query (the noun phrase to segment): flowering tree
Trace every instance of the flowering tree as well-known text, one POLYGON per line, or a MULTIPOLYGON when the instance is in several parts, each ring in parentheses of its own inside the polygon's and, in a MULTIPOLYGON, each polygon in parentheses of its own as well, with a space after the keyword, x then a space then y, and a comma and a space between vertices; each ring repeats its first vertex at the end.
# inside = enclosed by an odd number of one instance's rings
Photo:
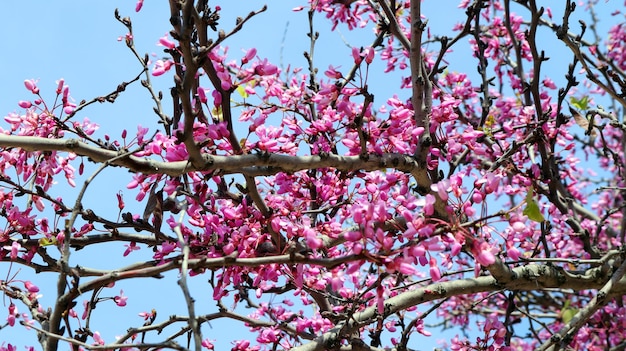
MULTIPOLYGON (((294 9, 293 16, 310 23, 304 65, 282 66, 267 60, 253 47, 240 54, 227 49, 232 36, 243 35, 249 21, 263 21, 265 7, 236 20, 232 25, 220 21, 221 6, 206 1, 170 1, 172 30, 158 41, 165 51, 155 60, 136 51, 131 20, 116 12, 116 18, 129 32, 122 38, 144 71, 107 95, 74 104, 65 81, 59 80, 54 100, 44 99, 46 87, 33 80, 24 81, 29 98, 19 102, 20 111, 5 116, 1 135, 0 215, 5 223, 0 236, 2 265, 8 272, 1 282, 7 327, 27 329, 33 337, 30 348, 92 350, 213 349, 218 337, 206 335, 209 325, 233 319, 247 334, 227 336, 231 350, 409 350, 442 328, 473 329, 446 340, 442 347, 452 350, 625 350, 626 232, 625 180, 626 30, 623 13, 607 11, 608 4, 561 2, 551 9, 541 7, 533 0, 461 1, 466 17, 445 33, 435 33, 421 1, 385 0, 312 0, 294 9), (161 277, 180 289, 185 308, 170 316, 157 315, 160 305, 139 313, 137 320, 122 320, 116 338, 106 339, 93 319, 129 307, 142 296, 125 296, 119 284, 161 277), (98 125, 80 116, 96 102, 112 102, 131 84, 141 84, 153 99, 154 125, 130 126, 119 136, 100 135, 98 125), (317 67, 314 52, 332 49, 317 45, 316 18, 324 18, 334 30, 363 31, 371 36, 369 45, 331 48, 349 61, 342 66, 317 67), (127 183, 135 198, 125 198, 117 187, 99 201, 105 208, 115 207, 117 215, 83 205, 92 192, 89 186, 109 168, 127 183), (93 247, 123 263, 110 270, 96 269, 77 259, 78 250, 93 247), (56 275, 56 285, 46 291, 35 279, 25 280, 15 267, 56 275), (172 80, 171 100, 153 86, 154 79, 172 80), (54 190, 65 182, 76 190, 72 197, 57 196, 54 190), (193 295, 190 285, 200 281, 213 295, 193 295), (552 55, 566 58, 546 72, 552 55), (50 306, 42 302, 41 293, 57 298, 50 306), (199 308, 199 300, 212 300, 210 311, 199 308), (457 60, 476 70, 459 72, 457 60), (539 31, 560 45, 540 40, 539 31)), ((1 350, 15 350, 16 340, 4 340, 1 350)))

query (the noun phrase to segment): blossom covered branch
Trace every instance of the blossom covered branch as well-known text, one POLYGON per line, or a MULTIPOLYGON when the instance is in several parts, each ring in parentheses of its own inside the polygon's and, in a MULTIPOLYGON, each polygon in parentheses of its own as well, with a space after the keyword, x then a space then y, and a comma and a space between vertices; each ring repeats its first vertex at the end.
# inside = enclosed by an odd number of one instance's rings
MULTIPOLYGON (((590 0, 584 12, 569 0, 560 8, 540 7, 537 1, 461 1, 444 12, 459 15, 453 28, 441 29, 440 3, 414 0, 308 0, 286 13, 297 18, 298 30, 285 30, 284 39, 302 29, 302 38, 279 62, 263 44, 275 37, 263 21, 275 21, 278 4, 246 11, 231 2, 169 0, 165 13, 167 33, 154 40, 162 53, 140 54, 134 23, 117 10, 114 17, 128 33, 119 38, 139 70, 109 94, 76 104, 64 79, 56 82, 52 100, 46 97, 48 83, 27 79, 19 111, 6 114, 0 129, 0 262, 9 272, 0 279, 0 290, 6 301, 6 325, 28 334, 46 351, 63 349, 229 349, 234 351, 287 350, 421 350, 440 326, 468 330, 441 342, 438 347, 450 350, 623 349, 626 288, 624 242, 626 236, 624 102, 626 87, 626 31, 622 9, 590 0), (141 85, 153 112, 133 125, 108 125, 107 120, 84 117, 99 102, 119 103, 133 85, 141 85), (144 287, 156 281, 162 289, 181 287, 146 309, 138 307, 156 294, 144 287), (113 307, 125 324, 113 332, 99 323, 113 307), (238 47, 237 39, 258 32, 267 35, 257 47, 238 47), (223 321, 233 322, 245 331, 211 339, 223 321), (156 86, 171 86, 167 98, 156 86), (54 275, 52 285, 37 274, 54 275), (344 40, 345 46, 331 44, 332 39, 344 40), (580 19, 579 33, 570 24, 580 19)), ((144 16, 145 7, 161 5, 137 1, 134 16, 144 16)), ((15 339, 0 350, 15 351, 15 339)))

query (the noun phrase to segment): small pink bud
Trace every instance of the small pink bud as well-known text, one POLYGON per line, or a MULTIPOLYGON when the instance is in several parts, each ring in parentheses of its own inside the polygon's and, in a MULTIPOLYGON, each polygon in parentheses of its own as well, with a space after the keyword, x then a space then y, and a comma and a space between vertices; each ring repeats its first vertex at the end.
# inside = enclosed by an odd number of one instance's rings
POLYGON ((356 255, 360 255, 363 250, 363 245, 360 243, 355 243, 353 246, 353 253, 356 255))
POLYGON ((7 321, 10 326, 14 326, 15 324, 16 319, 16 315, 18 315, 18 312, 16 307, 15 304, 11 303, 8 309, 9 310, 9 314, 7 318, 7 321))
POLYGON ((169 49, 174 49, 176 46, 176 44, 168 39, 167 34, 166 35, 160 38, 159 40, 159 44, 168 48, 169 49))
POLYGON ((431 278, 433 281, 437 281, 441 279, 441 273, 438 266, 437 267, 437 262, 435 258, 433 257, 431 257, 430 262, 430 272, 431 278))
POLYGON ((488 243, 484 242, 477 244, 476 241, 472 248, 472 252, 476 258, 477 261, 483 266, 488 266, 494 263, 497 260, 491 251, 491 248, 488 243))
POLYGON ((93 333, 93 338, 94 340, 96 345, 105 345, 105 342, 98 331, 97 331, 93 333))
POLYGON ((16 259, 18 254, 21 247, 21 244, 16 241, 14 241, 11 246, 11 252, 10 256, 12 260, 16 259))
POLYGON ((155 63, 154 69, 152 73, 153 76, 159 76, 170 70, 171 66, 173 65, 173 61, 167 60, 165 61, 161 60, 157 60, 155 63))
POLYGON ((352 54, 355 64, 359 65, 362 61, 362 57, 361 56, 360 51, 358 48, 354 47, 352 49, 352 54))
POLYGON ((482 194, 479 192, 474 192, 472 195, 472 200, 473 202, 478 204, 482 202, 483 198, 482 194))
POLYGON ((114 297, 114 301, 118 306, 122 307, 126 306, 128 297, 123 295, 123 290, 121 290, 120 293, 120 295, 114 297))
POLYGON ((198 97, 201 102, 203 103, 207 103, 207 99, 205 89, 201 87, 198 87, 197 92, 198 97))
POLYGON ((65 106, 63 110, 65 114, 69 115, 73 113, 75 109, 75 106, 70 105, 66 105, 68 106, 65 106))
POLYGON ((436 201, 435 197, 433 195, 429 194, 428 193, 425 197, 425 201, 424 212, 426 215, 430 216, 434 214, 434 205, 436 201))
POLYGON ((257 50, 254 48, 252 48, 248 50, 245 55, 242 59, 242 64, 246 64, 256 56, 257 50))
POLYGON ((29 292, 34 293, 39 292, 39 288, 33 284, 29 281, 25 281, 27 282, 24 282, 25 287, 29 292))
POLYGON ((466 216, 470 217, 474 216, 475 212, 475 210, 471 205, 469 202, 463 204, 463 210, 466 216))
POLYGON ((229 90, 232 86, 231 82, 224 80, 222 81, 221 82, 221 86, 222 90, 226 90, 225 91, 229 90))
POLYGON ((409 263, 405 262, 401 262, 398 268, 399 272, 405 275, 411 275, 416 273, 416 269, 409 263))
POLYGON ((507 250, 506 252, 508 257, 512 259, 518 261, 521 255, 521 254, 519 250, 515 247, 511 245, 508 247, 510 245, 507 245, 507 250))
POLYGON ((64 79, 59 79, 57 82, 57 86, 56 93, 59 94, 62 92, 64 84, 64 79))
POLYGON ((526 226, 523 222, 519 221, 514 221, 516 222, 511 223, 511 226, 514 231, 518 233, 520 233, 526 230, 526 226))
POLYGON ((212 94, 214 100, 214 104, 217 108, 217 106, 221 106, 222 102, 222 97, 218 90, 213 90, 211 94, 212 94))
POLYGON ((18 105, 21 107, 26 109, 31 107, 32 105, 33 104, 29 101, 24 101, 22 100, 18 102, 18 105))
POLYGON ((265 60, 255 67, 255 73, 262 76, 271 75, 276 74, 278 70, 277 66, 274 65, 270 63, 269 63, 266 58, 265 60))
POLYGON ((26 88, 34 94, 38 94, 39 92, 39 90, 34 80, 30 79, 31 80, 25 80, 24 83, 26 88))
POLYGON ((372 47, 369 47, 365 49, 366 53, 365 56, 365 60, 367 64, 371 64, 373 60, 375 52, 372 47))
POLYGON ((125 206, 125 204, 123 200, 123 196, 121 192, 119 192, 115 195, 117 196, 118 203, 118 207, 121 211, 125 206))
POLYGON ((15 315, 9 315, 7 318, 8 325, 12 327, 13 326, 15 325, 15 321, 16 321, 15 315))

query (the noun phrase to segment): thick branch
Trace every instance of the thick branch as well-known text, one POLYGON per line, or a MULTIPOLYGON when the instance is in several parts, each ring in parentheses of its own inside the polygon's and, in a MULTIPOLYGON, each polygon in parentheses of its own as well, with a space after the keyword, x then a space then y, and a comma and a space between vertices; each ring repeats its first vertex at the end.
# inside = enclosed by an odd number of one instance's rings
MULTIPOLYGON (((259 155, 245 154, 247 155, 218 156, 204 155, 202 164, 195 166, 186 161, 163 162, 144 157, 129 156, 112 161, 110 165, 121 166, 133 172, 140 172, 146 174, 166 174, 172 176, 177 176, 194 171, 218 171, 222 174, 238 173, 255 176, 275 174, 281 172, 291 173, 303 170, 322 168, 332 168, 346 172, 359 170, 370 171, 391 168, 410 173, 416 173, 419 169, 418 165, 410 156, 396 153, 386 153, 381 155, 369 154, 366 161, 360 156, 343 156, 331 154, 319 156, 296 156, 273 154, 259 155)), ((5 148, 19 147, 27 151, 63 151, 72 152, 80 156, 85 156, 96 162, 106 162, 120 155, 117 151, 108 150, 93 146, 75 139, 51 139, 36 137, 5 135, 1 134, 0 139, 0 147, 5 148)))
POLYGON ((555 351, 559 349, 556 344, 561 341, 560 347, 563 347, 571 341, 581 327, 591 318, 594 313, 610 301, 609 296, 617 283, 621 281, 626 271, 626 261, 624 261, 619 268, 611 278, 588 304, 583 307, 562 329, 539 348, 540 351, 549 350, 555 351))
MULTIPOLYGON (((576 291, 594 289, 601 289, 609 279, 606 273, 602 273, 606 267, 598 267, 579 273, 572 273, 551 265, 541 265, 531 264, 526 266, 518 267, 510 271, 510 276, 505 278, 509 282, 503 283, 491 276, 487 276, 437 283, 411 291, 407 291, 384 301, 385 311, 384 318, 411 307, 439 299, 453 296, 466 295, 489 291, 508 290, 535 291, 548 288, 571 289, 576 291)), ((320 336, 314 341, 292 349, 292 351, 321 351, 327 349, 328 345, 335 344, 348 337, 354 331, 364 324, 368 324, 380 317, 376 305, 354 314, 349 321, 339 324, 334 328, 320 336)), ((613 284, 611 294, 621 294, 626 292, 626 280, 622 279, 613 284)))

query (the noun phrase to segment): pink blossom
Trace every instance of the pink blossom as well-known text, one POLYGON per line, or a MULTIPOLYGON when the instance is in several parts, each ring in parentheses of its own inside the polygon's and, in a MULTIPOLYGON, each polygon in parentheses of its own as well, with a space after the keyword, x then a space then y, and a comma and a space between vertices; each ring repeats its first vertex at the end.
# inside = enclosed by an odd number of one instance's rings
POLYGON ((256 65, 254 69, 255 73, 261 76, 271 75, 276 74, 278 70, 277 66, 274 65, 268 62, 266 58, 264 60, 260 62, 256 65))
POLYGON ((362 62, 363 57, 361 56, 361 52, 359 48, 355 47, 353 47, 351 52, 355 64, 358 65, 362 62))
POLYGON ((149 320, 152 319, 156 317, 156 310, 153 309, 151 312, 139 312, 141 313, 137 314, 145 320, 149 320))
POLYGON ((172 65, 174 64, 173 61, 169 60, 156 60, 154 68, 152 74, 154 76, 159 76, 165 73, 170 70, 172 65))
POLYGON ((257 341, 261 343, 265 343, 269 344, 277 342, 280 334, 280 331, 272 327, 268 327, 262 329, 257 338, 257 341))
POLYGON ((61 94, 63 90, 64 86, 64 79, 60 78, 62 79, 60 79, 56 81, 57 85, 56 94, 61 94))
POLYGON ((15 325, 16 317, 19 316, 18 310, 15 304, 11 303, 8 308, 8 313, 7 320, 8 324, 12 327, 15 325))
POLYGON ((81 319, 85 320, 87 317, 90 309, 89 300, 84 300, 83 303, 84 310, 82 315, 81 318, 81 319))
POLYGON ((116 195, 118 202, 118 207, 120 211, 124 209, 125 206, 123 198, 123 194, 120 192, 119 191, 116 195))
POLYGON ((318 237, 317 233, 312 229, 308 228, 304 230, 304 235, 306 239, 307 246, 312 249, 318 249, 322 247, 323 247, 323 243, 322 239, 318 237))
POLYGON ((136 241, 135 243, 134 241, 129 244, 125 244, 126 249, 123 254, 124 257, 128 256, 131 252, 142 249, 136 245, 136 241))
POLYGON ((365 60, 368 65, 372 63, 375 53, 374 49, 370 47, 366 47, 364 50, 363 54, 365 58, 365 60))
POLYGON ((100 335, 101 334, 97 331, 93 333, 94 345, 105 345, 105 342, 100 335))
POLYGON ((21 245, 19 242, 15 241, 14 240, 9 248, 9 246, 5 246, 5 250, 6 249, 10 250, 10 256, 11 260, 15 260, 17 258, 20 248, 21 250, 21 245))
POLYGON ((449 184, 449 180, 446 179, 432 185, 431 186, 431 190, 436 191, 441 200, 446 201, 448 200, 448 192, 451 191, 449 184))
POLYGON ((404 261, 401 261, 398 267, 397 266, 399 272, 405 275, 409 275, 416 274, 417 271, 414 266, 410 263, 403 260, 404 261))
POLYGON ((120 290, 120 295, 118 295, 114 297, 114 301, 118 306, 122 307, 126 306, 126 302, 128 298, 129 297, 125 296, 124 297, 123 290, 120 290))
POLYGON ((472 206, 472 203, 468 202, 464 202, 462 206, 463 212, 468 218, 470 218, 474 216, 476 211, 475 210, 472 206))
POLYGON ((73 113, 76 107, 76 105, 72 103, 69 103, 65 105, 63 111, 66 115, 69 115, 73 113))
POLYGON ((39 292, 39 288, 35 285, 33 284, 29 281, 25 281, 24 283, 25 287, 30 293, 34 293, 39 292))
POLYGON ((136 4, 135 11, 138 12, 142 9, 143 3, 144 0, 138 0, 136 4))
POLYGON ((124 40, 127 42, 125 43, 130 43, 132 41, 133 37, 130 33, 128 33, 124 35, 126 36, 121 36, 117 38, 117 41, 121 41, 124 40))
POLYGON ((337 70, 341 66, 335 67, 334 67, 331 65, 329 65, 329 68, 323 73, 328 77, 334 79, 339 79, 343 76, 342 73, 337 70))
POLYGON ((214 340, 207 339, 203 339, 201 343, 202 347, 203 347, 209 350, 214 350, 214 343, 213 345, 214 340))
POLYGON ((429 216, 433 215, 434 213, 434 205, 436 201, 436 200, 434 196, 430 194, 427 194, 425 197, 424 213, 429 216))
POLYGON ((542 82, 544 86, 550 89, 556 89, 557 87, 553 80, 547 77, 542 81, 542 82))
POLYGON ((513 244, 508 241, 506 242, 507 249, 506 253, 508 257, 516 261, 521 257, 521 253, 513 244))
POLYGON ((257 52, 256 48, 252 48, 248 50, 245 55, 242 59, 242 64, 246 64, 247 63, 255 57, 257 52))
POLYGON ((169 49, 174 49, 176 46, 176 44, 170 40, 169 39, 167 34, 164 35, 164 36, 159 39, 158 45, 163 46, 169 49))
POLYGON ((430 274, 432 281, 437 281, 441 279, 441 273, 437 264, 437 260, 433 257, 431 257, 430 260, 430 274))
POLYGON ((421 318, 415 326, 416 330, 421 334, 425 336, 430 336, 433 334, 424 329, 424 322, 421 318))
POLYGON ((18 102, 18 105, 23 108, 29 108, 33 105, 32 104, 30 101, 26 101, 22 100, 18 102))
POLYGON ((492 250, 491 246, 487 243, 483 242, 479 244, 475 241, 472 252, 475 256, 477 261, 484 266, 488 266, 492 264, 497 260, 491 251, 492 250))
POLYGON ((213 98, 213 102, 216 107, 220 106, 222 103, 222 97, 220 92, 216 90, 213 90, 211 94, 213 98))
POLYGON ((29 80, 25 80, 24 83, 25 87, 34 94, 38 94, 39 93, 39 89, 35 80, 31 79, 29 80))
POLYGON ((200 87, 198 87, 197 92, 198 98, 202 104, 203 103, 206 104, 207 102, 206 92, 204 88, 200 87))

